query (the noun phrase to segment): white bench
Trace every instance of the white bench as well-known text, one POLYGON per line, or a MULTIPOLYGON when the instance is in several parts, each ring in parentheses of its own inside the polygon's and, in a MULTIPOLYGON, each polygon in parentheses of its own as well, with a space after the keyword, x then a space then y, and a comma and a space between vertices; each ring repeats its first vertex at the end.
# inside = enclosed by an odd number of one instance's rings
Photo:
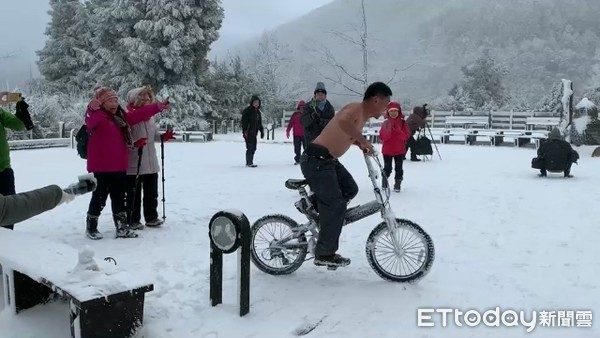
POLYGON ((46 302, 54 296, 65 298, 69 302, 71 333, 71 337, 87 338, 108 337, 127 337, 135 333, 143 324, 144 294, 153 290, 153 284, 138 273, 120 270, 114 263, 100 259, 95 259, 97 271, 85 268, 79 262, 85 261, 94 254, 90 252, 80 252, 67 245, 53 242, 37 237, 33 234, 0 228, 0 262, 4 287, 5 310, 16 313, 46 302))
POLYGON ((545 126, 547 130, 548 129, 552 129, 554 127, 559 125, 560 123, 560 118, 558 117, 527 117, 526 119, 525 126, 526 124, 526 129, 530 130, 534 129, 535 126, 545 126))
POLYGON ((489 128, 489 116, 446 116, 445 119, 445 128, 451 128, 455 125, 460 125, 464 129, 473 127, 474 126, 481 126, 484 128, 489 128))

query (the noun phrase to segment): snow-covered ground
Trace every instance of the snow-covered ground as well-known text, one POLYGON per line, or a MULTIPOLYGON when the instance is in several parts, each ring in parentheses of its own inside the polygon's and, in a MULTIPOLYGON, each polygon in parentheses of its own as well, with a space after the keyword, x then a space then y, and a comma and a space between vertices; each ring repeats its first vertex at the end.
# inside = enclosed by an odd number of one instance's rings
MULTIPOLYGON (((153 276, 155 290, 146 295, 144 334, 146 338, 231 337, 291 337, 298 328, 323 320, 307 337, 600 337, 598 320, 593 318, 593 328, 550 328, 537 326, 531 334, 524 326, 499 328, 456 326, 451 319, 447 327, 441 327, 439 317, 435 328, 417 327, 417 308, 448 308, 485 311, 493 308, 525 310, 529 321, 532 311, 592 310, 595 317, 599 313, 600 231, 596 209, 600 202, 600 160, 589 157, 593 147, 578 148, 582 160, 573 169, 574 178, 550 177, 542 180, 529 165, 535 150, 506 147, 439 145, 443 158, 421 163, 405 162, 405 178, 402 192, 390 197, 396 214, 420 224, 432 237, 436 247, 436 257, 431 273, 414 286, 382 281, 369 267, 363 252, 367 236, 379 220, 377 215, 344 228, 339 252, 353 259, 350 266, 333 271, 315 267, 310 260, 293 275, 276 277, 267 275, 252 267, 250 315, 239 317, 236 302, 236 255, 225 256, 224 304, 214 308, 209 305, 209 244, 207 226, 212 215, 222 209, 236 208, 246 213, 251 222, 268 213, 283 213, 304 221, 293 205, 299 195, 283 187, 286 178, 301 178, 299 167, 293 165, 292 145, 259 143, 255 160, 259 168, 244 168, 244 146, 240 134, 229 134, 209 143, 175 143, 166 145, 166 201, 167 223, 163 228, 143 230, 139 239, 114 239, 109 205, 101 216, 100 229, 106 237, 100 241, 90 241, 84 235, 84 224, 89 195, 17 225, 16 231, 26 232, 78 248, 89 244, 99 257, 114 256, 119 267, 153 276)), ((19 192, 54 183, 65 186, 85 171, 85 164, 72 149, 55 149, 15 151, 11 155, 19 192)), ((60 302, 30 309, 16 316, 5 312, 0 313, 0 337, 69 337, 68 306, 60 302)), ((363 204, 373 197, 362 155, 354 147, 342 160, 355 178, 361 190, 354 202, 363 204)))

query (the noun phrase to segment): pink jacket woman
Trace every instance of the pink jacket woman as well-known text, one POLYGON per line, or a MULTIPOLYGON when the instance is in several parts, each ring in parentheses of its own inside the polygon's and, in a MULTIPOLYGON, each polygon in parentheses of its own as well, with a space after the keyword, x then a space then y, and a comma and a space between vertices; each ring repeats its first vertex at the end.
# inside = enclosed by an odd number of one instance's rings
POLYGON ((161 111, 158 103, 143 107, 132 112, 125 114, 120 107, 116 114, 112 114, 100 108, 89 104, 86 114, 85 122, 89 133, 87 167, 88 172, 112 172, 127 171, 128 167, 128 149, 132 147, 135 140, 132 140, 129 128, 129 125, 136 124, 151 117, 161 111))

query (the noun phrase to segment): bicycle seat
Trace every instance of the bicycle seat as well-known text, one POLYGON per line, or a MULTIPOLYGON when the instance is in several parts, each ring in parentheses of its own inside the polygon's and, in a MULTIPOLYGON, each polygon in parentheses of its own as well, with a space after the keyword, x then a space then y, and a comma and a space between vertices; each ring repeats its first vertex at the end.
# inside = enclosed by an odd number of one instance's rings
POLYGON ((293 190, 297 190, 307 185, 308 183, 306 179, 287 179, 285 183, 286 188, 293 190))

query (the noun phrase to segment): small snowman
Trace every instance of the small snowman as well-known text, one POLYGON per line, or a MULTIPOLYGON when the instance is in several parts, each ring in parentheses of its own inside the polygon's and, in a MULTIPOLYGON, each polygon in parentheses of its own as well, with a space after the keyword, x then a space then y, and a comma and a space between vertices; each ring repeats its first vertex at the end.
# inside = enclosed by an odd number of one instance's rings
POLYGON ((78 257, 78 262, 74 269, 74 271, 88 270, 93 271, 99 271, 99 267, 94 259, 94 252, 89 245, 85 245, 79 252, 78 257))

